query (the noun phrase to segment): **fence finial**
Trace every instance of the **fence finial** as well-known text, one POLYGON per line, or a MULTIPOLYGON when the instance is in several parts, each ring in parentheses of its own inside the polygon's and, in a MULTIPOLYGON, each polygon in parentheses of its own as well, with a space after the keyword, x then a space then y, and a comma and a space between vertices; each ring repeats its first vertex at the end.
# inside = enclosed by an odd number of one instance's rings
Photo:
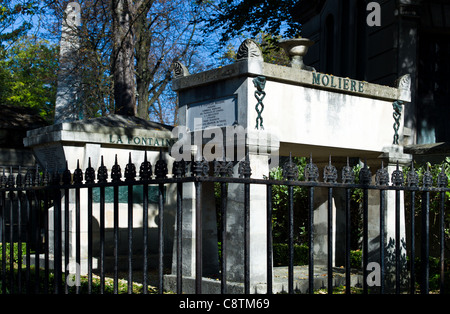
POLYGON ((394 186, 403 186, 404 182, 403 172, 401 171, 399 166, 399 162, 397 161, 396 169, 392 174, 392 179, 391 179, 394 186))
POLYGON ((39 186, 41 183, 41 177, 39 171, 39 166, 36 162, 35 175, 35 177, 33 178, 35 178, 33 182, 33 186, 39 186))
POLYGON ((181 161, 174 161, 173 165, 173 169, 172 171, 175 178, 178 178, 185 177, 186 173, 186 163, 183 158, 181 161))
POLYGON ((298 169, 297 165, 293 162, 292 157, 292 153, 290 152, 289 156, 289 160, 284 164, 283 169, 283 177, 287 179, 288 180, 294 180, 298 179, 298 169))
POLYGON ((86 170, 85 175, 85 179, 86 183, 94 183, 95 179, 95 171, 93 167, 91 165, 91 159, 89 156, 88 163, 88 168, 86 170))
POLYGON ((354 184, 355 180, 355 175, 352 167, 350 167, 349 161, 349 157, 347 157, 347 163, 342 170, 342 183, 346 184, 354 184))
POLYGON ((417 173, 414 168, 414 162, 412 159, 411 164, 411 168, 409 172, 408 171, 407 176, 406 183, 407 181, 407 186, 412 187, 417 187, 419 183, 419 177, 417 173))
POLYGON ((5 167, 2 167, 3 171, 3 174, 1 178, 1 186, 2 188, 6 187, 7 183, 7 178, 5 172, 5 167))
POLYGON ((24 182, 25 180, 25 187, 31 187, 32 185, 32 174, 29 167, 28 169, 27 167, 27 171, 26 172, 24 182))
POLYGON ((13 174, 12 165, 10 168, 10 173, 8 177, 8 181, 7 186, 11 188, 13 188, 15 184, 15 179, 13 174))
POLYGON ((238 173, 241 179, 242 178, 250 178, 252 173, 250 164, 249 155, 247 154, 244 160, 242 160, 239 164, 238 169, 238 173))
POLYGON ((132 162, 131 151, 129 154, 129 161, 125 169, 125 181, 127 182, 131 182, 135 181, 136 173, 136 168, 134 164, 132 162))
POLYGON ((48 163, 46 163, 45 171, 43 173, 42 184, 47 186, 50 181, 50 176, 48 170, 48 163))
POLYGON ((21 187, 22 187, 23 180, 21 172, 22 172, 21 167, 19 164, 18 173, 16 179, 16 187, 20 188, 21 187))
POLYGON ((423 175, 423 187, 426 188, 431 188, 433 184, 433 180, 431 172, 429 170, 429 163, 427 163, 427 169, 423 175))
POLYGON ((361 184, 368 185, 371 183, 372 179, 372 174, 367 165, 367 159, 365 158, 364 162, 364 166, 360 171, 359 177, 360 181, 361 184))
POLYGON ((317 182, 319 178, 319 172, 318 168, 313 162, 312 158, 312 154, 310 154, 310 160, 309 164, 306 165, 305 170, 305 177, 306 181, 313 182, 317 182))
POLYGON ((80 167, 79 160, 77 160, 77 167, 74 172, 73 180, 74 184, 82 184, 83 178, 83 173, 80 167))
POLYGON ((66 185, 70 185, 72 180, 71 175, 71 173, 68 167, 68 163, 66 160, 66 167, 63 173, 63 178, 62 176, 63 184, 66 185))
POLYGON ((102 154, 101 159, 101 164, 99 168, 98 169, 98 176, 97 174, 98 182, 101 183, 105 183, 107 182, 108 174, 106 166, 104 164, 104 159, 102 154))
POLYGON ((337 182, 337 179, 338 175, 336 167, 332 165, 331 160, 331 154, 329 157, 329 163, 324 169, 324 182, 335 183, 337 182))
POLYGON ((157 179, 162 179, 167 178, 168 170, 166 161, 163 158, 162 154, 162 150, 160 150, 160 157, 158 161, 156 162, 155 167, 155 174, 157 179))
POLYGON ((442 188, 446 188, 448 185, 448 178, 445 172, 445 166, 443 163, 441 170, 442 171, 438 174, 437 183, 438 187, 442 188))
POLYGON ((152 172, 151 164, 148 160, 147 155, 147 151, 145 151, 144 157, 144 161, 141 165, 139 174, 141 182, 142 181, 150 180, 153 173, 152 172))
POLYGON ((386 170, 384 166, 384 162, 382 160, 381 168, 377 170, 376 175, 375 182, 376 180, 376 185, 383 186, 388 185, 389 183, 389 174, 387 170, 386 170))
POLYGON ((120 182, 122 177, 120 165, 118 164, 117 155, 116 153, 115 158, 115 163, 112 168, 111 174, 112 182, 120 182))

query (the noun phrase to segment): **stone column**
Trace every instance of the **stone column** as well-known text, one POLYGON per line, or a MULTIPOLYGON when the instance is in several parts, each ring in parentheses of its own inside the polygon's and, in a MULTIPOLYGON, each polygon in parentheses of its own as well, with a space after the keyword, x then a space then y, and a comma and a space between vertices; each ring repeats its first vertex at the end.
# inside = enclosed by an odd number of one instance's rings
MULTIPOLYGON (((251 184, 250 187, 250 199, 249 203, 250 221, 249 227, 250 237, 249 257, 250 293, 264 293, 266 292, 257 290, 256 285, 267 283, 267 201, 266 185, 251 184)), ((227 249, 225 253, 227 269, 227 281, 242 283, 245 281, 244 266, 244 248, 245 244, 244 215, 244 184, 228 184, 227 212, 227 249)), ((278 165, 278 156, 279 142, 265 131, 249 131, 246 140, 246 147, 251 169, 251 178, 261 179, 269 174, 270 168, 278 165)), ((238 176, 238 169, 239 165, 234 166, 234 176, 238 176)))
POLYGON ((81 85, 81 79, 78 68, 79 66, 79 56, 78 51, 80 47, 80 39, 77 33, 77 29, 81 24, 81 11, 80 4, 76 2, 70 2, 67 6, 65 12, 66 17, 63 18, 62 25, 60 45, 60 68, 58 74, 58 81, 55 110, 55 123, 70 122, 80 119, 81 111, 79 107, 80 103, 79 96, 81 85))
MULTIPOLYGON (((217 287, 205 284, 205 278, 216 278, 219 274, 219 262, 216 209, 215 199, 214 182, 204 182, 199 184, 201 189, 201 209, 202 215, 201 219, 202 237, 202 293, 217 293, 217 287)), ((182 218, 181 223, 182 263, 181 267, 183 280, 183 293, 195 293, 195 285, 197 260, 196 256, 197 250, 196 244, 197 240, 196 233, 197 229, 196 220, 196 205, 197 201, 196 184, 192 182, 182 183, 182 218)), ((175 220, 175 229, 173 247, 172 270, 170 275, 165 275, 165 289, 169 290, 176 291, 177 269, 178 267, 177 260, 178 224, 175 220)), ((195 160, 202 160, 203 158, 201 151, 196 145, 191 145, 186 142, 183 146, 183 150, 190 152, 185 155, 179 156, 172 150, 172 155, 178 161, 185 159, 190 160, 193 155, 195 160)), ((198 132, 191 135, 201 136, 203 132, 198 132)), ((191 163, 191 175, 195 166, 191 163)), ((199 146, 202 145, 202 141, 198 141, 199 146)), ((205 159, 203 163, 208 163, 205 159)))
MULTIPOLYGON (((316 266, 328 266, 328 214, 329 190, 326 188, 315 188, 314 197, 314 261, 316 266)), ((332 265, 338 267, 345 265, 345 254, 346 236, 345 229, 346 217, 345 213, 346 209, 346 193, 345 189, 335 187, 332 191, 332 219, 331 223, 332 233, 332 251, 333 249, 332 265)), ((343 167, 346 166, 346 158, 333 158, 332 165, 336 168, 337 182, 342 182, 341 176, 343 167)), ((320 177, 323 178, 324 171, 325 167, 329 165, 329 161, 320 161, 315 164, 318 166, 320 177)))
MULTIPOLYGON (((402 285, 406 285, 406 237, 405 220, 404 191, 399 191, 398 194, 399 199, 397 201, 397 191, 390 190, 385 192, 384 202, 385 214, 384 212, 385 224, 385 232, 384 236, 385 242, 384 260, 386 268, 386 289, 395 289, 396 253, 396 224, 399 224, 399 240, 400 254, 401 280, 402 285), (399 208, 399 222, 396 221, 396 201, 398 202, 399 208)), ((404 154, 401 146, 394 145, 386 148, 384 153, 376 160, 368 160, 368 164, 371 169, 372 175, 372 184, 377 184, 376 179, 376 173, 381 167, 381 161, 383 161, 385 169, 389 175, 389 185, 395 185, 393 173, 400 170, 399 174, 403 180, 402 185, 405 185, 403 174, 401 172, 403 167, 409 165, 411 161, 411 155, 404 154)), ((368 232, 368 249, 369 253, 368 258, 368 262, 376 262, 380 263, 380 190, 369 190, 368 201, 368 216, 370 228, 368 232)))
MULTIPOLYGON (((226 277, 229 293, 237 292, 244 293, 244 241, 245 237, 244 226, 244 184, 230 183, 228 187, 226 215, 226 248, 223 252, 226 259, 226 277)), ((269 175, 270 168, 278 166, 278 157, 279 141, 274 137, 263 131, 251 131, 242 136, 238 136, 236 141, 233 132, 227 133, 229 139, 225 138, 218 154, 222 156, 222 148, 226 146, 226 156, 229 161, 234 160, 233 176, 239 177, 239 161, 243 161, 247 151, 251 169, 251 178, 262 178, 269 175)), ((249 253, 250 293, 265 293, 256 289, 256 285, 267 283, 267 226, 266 186, 253 184, 250 187, 250 226, 250 244, 249 253)), ((184 183, 183 187, 182 250, 183 292, 194 293, 194 282, 196 261, 195 256, 196 251, 195 207, 196 199, 194 183, 184 183)), ((202 183, 202 215, 203 277, 219 274, 219 263, 217 241, 217 222, 215 209, 214 188, 214 183, 202 183)), ((220 293, 220 282, 203 278, 202 293, 220 293)), ((172 275, 165 276, 166 288, 176 290, 176 246, 174 246, 174 254, 172 270, 172 275)))
MULTIPOLYGON (((216 277, 219 273, 219 264, 218 245, 217 230, 214 193, 214 183, 202 183, 202 194, 201 198, 202 210, 202 243, 203 255, 202 259, 203 273, 203 277, 216 277)), ((194 278, 196 274, 196 226, 195 219, 196 189, 194 183, 183 183, 182 240, 182 273, 183 277, 190 277, 194 278)), ((177 250, 176 246, 177 240, 177 234, 175 230, 172 266, 172 274, 176 276, 177 270, 177 250)), ((186 291, 191 293, 194 291, 186 291)))
MULTIPOLYGON (((328 200, 328 188, 316 188, 314 198, 314 249, 315 265, 326 266, 328 261, 328 200)), ((396 191, 384 191, 384 196, 385 247, 386 283, 395 283, 395 268, 396 262, 395 258, 396 218, 396 191)), ((337 267, 345 265, 345 212, 346 202, 344 189, 333 189, 332 206, 332 223, 333 266, 337 267)), ((373 262, 380 263, 380 189, 368 189, 368 263, 373 262)), ((392 176, 395 170, 401 171, 403 166, 409 165, 411 159, 410 155, 403 154, 403 149, 399 146, 388 147, 379 158, 366 160, 371 174, 371 185, 379 184, 377 180, 377 171, 381 169, 383 163, 389 181, 385 184, 393 185, 392 176)), ((398 192, 400 238, 400 264, 403 269, 406 265, 406 244, 405 221, 404 192, 398 192)), ((342 168, 345 164, 341 160, 335 161, 331 163, 336 167, 340 177, 342 168)), ((325 162, 317 162, 321 178, 326 164, 325 162)), ((338 182, 342 181, 339 176, 338 182)))

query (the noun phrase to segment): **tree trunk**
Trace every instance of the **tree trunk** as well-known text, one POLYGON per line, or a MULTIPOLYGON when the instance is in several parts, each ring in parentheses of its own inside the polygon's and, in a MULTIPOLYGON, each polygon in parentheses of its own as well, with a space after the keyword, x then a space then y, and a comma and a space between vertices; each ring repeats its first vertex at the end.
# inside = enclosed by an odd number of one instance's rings
POLYGON ((136 116, 136 102, 135 91, 136 87, 134 75, 134 40, 130 9, 126 0, 112 0, 113 27, 113 58, 112 63, 114 87, 115 113, 122 115, 132 116, 136 116))
POLYGON ((151 79, 149 60, 149 53, 151 45, 152 36, 147 21, 146 14, 141 14, 137 17, 136 24, 136 81, 138 96, 137 116, 144 119, 149 120, 149 83, 151 79))

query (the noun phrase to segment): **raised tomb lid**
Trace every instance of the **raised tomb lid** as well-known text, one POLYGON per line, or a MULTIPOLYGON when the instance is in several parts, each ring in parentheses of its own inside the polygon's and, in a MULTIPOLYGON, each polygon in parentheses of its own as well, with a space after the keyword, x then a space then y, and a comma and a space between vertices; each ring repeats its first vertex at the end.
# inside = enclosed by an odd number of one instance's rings
MULTIPOLYGON (((56 124, 45 128, 47 132, 52 132, 62 130, 85 131, 91 131, 100 130, 103 128, 115 128, 138 129, 169 131, 173 130, 173 126, 147 120, 133 116, 127 116, 112 114, 107 116, 82 120, 79 120, 72 122, 56 124)), ((29 131, 28 136, 40 133, 42 133, 42 129, 29 131)))

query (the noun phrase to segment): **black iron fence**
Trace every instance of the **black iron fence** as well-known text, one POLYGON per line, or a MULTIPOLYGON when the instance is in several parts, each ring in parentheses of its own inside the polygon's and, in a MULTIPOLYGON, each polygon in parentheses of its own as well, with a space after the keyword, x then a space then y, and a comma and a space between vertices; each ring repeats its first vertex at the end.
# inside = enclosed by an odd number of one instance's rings
MULTIPOLYGON (((331 163, 325 167, 322 177, 312 160, 304 167, 304 180, 299 180, 298 167, 289 159, 283 168, 283 180, 251 178, 251 166, 247 158, 238 164, 238 176, 233 176, 233 164, 223 161, 209 163, 204 161, 173 162, 172 174, 168 174, 168 164, 162 157, 153 165, 145 159, 137 169, 131 158, 123 173, 117 159, 109 172, 102 161, 97 171, 90 166, 83 172, 79 167, 72 173, 67 169, 62 173, 52 174, 38 167, 31 169, 4 169, 0 179, 1 293, 120 293, 122 282, 118 279, 123 276, 120 265, 127 264, 126 291, 130 293, 163 293, 165 276, 167 269, 166 255, 172 255, 165 248, 165 199, 168 185, 176 185, 176 220, 174 243, 177 267, 174 271, 177 293, 183 292, 183 223, 183 183, 193 183, 195 187, 195 205, 192 210, 195 218, 195 293, 201 293, 204 282, 202 275, 202 184, 208 182, 214 182, 218 188, 215 197, 222 196, 217 203, 220 219, 218 234, 222 234, 220 268, 217 279, 221 282, 221 293, 228 293, 226 246, 226 196, 228 184, 242 184, 244 188, 243 210, 244 214, 244 293, 251 293, 250 282, 250 185, 264 185, 267 191, 267 293, 273 293, 274 276, 273 251, 273 186, 288 186, 288 264, 287 292, 295 294, 294 263, 294 205, 293 188, 299 186, 307 191, 306 243, 308 249, 307 268, 308 293, 313 293, 318 288, 315 284, 314 231, 314 200, 317 189, 325 189, 328 193, 327 224, 327 259, 325 275, 328 293, 333 293, 333 276, 336 271, 333 264, 333 195, 338 191, 345 191, 345 263, 340 271, 345 273, 345 293, 352 293, 351 282, 352 271, 350 250, 351 226, 350 208, 351 192, 357 189, 361 190, 362 228, 362 264, 359 270, 362 279, 359 283, 361 293, 430 293, 430 287, 430 210, 431 198, 438 199, 440 226, 433 237, 438 239, 438 289, 442 294, 445 290, 446 266, 444 262, 446 224, 445 219, 446 193, 450 192, 444 169, 435 181, 428 170, 419 177, 413 166, 406 174, 397 168, 391 175, 382 165, 374 177, 366 164, 356 178, 353 167, 344 166, 340 173, 331 163), (368 218, 369 193, 379 192, 379 249, 379 273, 373 274, 369 264, 369 236, 370 222, 368 218), (389 244, 385 235, 386 199, 388 191, 395 191, 395 237, 389 244), (149 201, 157 205, 156 253, 149 262, 148 256, 151 249, 149 241, 149 201), (400 208, 402 192, 407 201, 408 222, 406 238, 409 244, 406 256, 402 253, 400 208), (86 275, 82 284, 79 276, 73 279, 70 264, 80 265, 82 247, 87 247, 86 275), (142 207, 142 230, 133 230, 133 207, 138 202, 142 207), (119 202, 126 203, 128 214, 126 234, 119 225, 119 202), (387 269, 386 246, 392 244, 394 267, 387 269), (126 260, 119 259, 119 241, 126 237, 126 260), (113 218, 105 217, 106 198, 111 198, 113 206, 113 218), (99 221, 94 232, 92 216, 95 202, 99 208, 99 221), (105 219, 113 219, 112 237, 105 234, 105 219), (106 265, 108 247, 113 252, 112 271, 106 265), (142 259, 137 261, 135 241, 138 237, 143 240, 139 243, 142 259), (416 220, 420 220, 420 246, 416 242, 416 220), (367 276, 379 276, 378 285, 373 286, 367 276), (82 222, 86 219, 86 237, 82 236, 82 222), (96 231, 99 236, 98 244, 93 245, 93 235, 96 231), (87 217, 81 217, 82 206, 87 206, 87 217), (87 192, 87 204, 81 200, 83 192, 87 192), (97 263, 93 261, 93 255, 98 256, 97 263), (75 230, 70 229, 74 219, 75 230), (416 253, 416 247, 420 247, 420 254, 416 253), (123 200, 122 190, 127 191, 123 200), (420 205, 420 217, 416 215, 420 205), (132 283, 138 281, 138 289, 132 283), (392 276, 394 281, 386 280, 392 276), (401 262, 407 257, 407 263, 401 262)), ((79 266, 74 272, 79 275, 79 266)))

